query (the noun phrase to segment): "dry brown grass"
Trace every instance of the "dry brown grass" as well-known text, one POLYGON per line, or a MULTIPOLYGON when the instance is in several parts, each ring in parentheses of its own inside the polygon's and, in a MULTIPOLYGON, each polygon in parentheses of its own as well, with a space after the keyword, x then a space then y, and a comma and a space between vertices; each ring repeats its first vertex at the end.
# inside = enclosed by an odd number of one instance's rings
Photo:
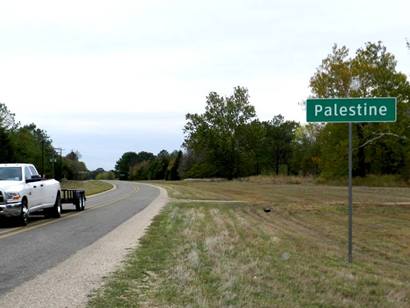
MULTIPOLYGON (((262 180, 258 176, 258 180, 240 181, 210 182, 202 182, 198 181, 194 182, 163 182, 159 184, 167 189, 170 196, 176 199, 186 199, 199 200, 204 199, 249 201, 247 202, 262 204, 284 205, 287 207, 292 204, 304 205, 308 207, 313 207, 326 204, 330 205, 343 204, 347 202, 347 188, 343 186, 316 185, 311 182, 299 185, 277 183, 272 183, 262 180)), ((410 202, 410 188, 376 187, 353 187, 354 199, 354 203, 359 204, 366 204, 403 203, 410 202)))
POLYGON ((275 175, 271 176, 265 175, 259 175, 257 176, 252 176, 240 179, 238 180, 241 181, 254 183, 261 184, 312 184, 314 183, 314 179, 313 177, 291 176, 275 175))
POLYGON ((405 307, 410 305, 410 188, 380 188, 354 187, 354 264, 346 264, 347 213, 346 208, 347 190, 343 187, 318 186, 311 184, 276 184, 251 181, 226 182, 162 182, 174 200, 156 220, 139 248, 133 253, 124 269, 115 274, 91 302, 92 306, 101 307, 135 306, 158 307, 270 307, 339 306, 362 307, 405 307), (179 202, 180 199, 215 200, 215 202, 179 202), (216 200, 240 200, 247 203, 225 203, 216 200), (266 205, 273 208, 269 214, 262 210, 266 205))

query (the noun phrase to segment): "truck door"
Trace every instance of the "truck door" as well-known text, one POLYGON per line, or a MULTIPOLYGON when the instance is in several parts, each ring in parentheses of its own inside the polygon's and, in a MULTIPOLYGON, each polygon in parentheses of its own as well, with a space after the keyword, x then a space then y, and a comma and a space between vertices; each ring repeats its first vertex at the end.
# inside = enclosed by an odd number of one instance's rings
MULTIPOLYGON (((27 183, 25 184, 28 189, 28 203, 29 209, 38 206, 40 202, 40 191, 38 182, 30 182, 32 183, 27 183)), ((31 179, 32 175, 30 170, 27 166, 26 168, 25 166, 24 171, 25 180, 30 179, 31 179)))
MULTIPOLYGON (((50 196, 47 196, 47 190, 45 187, 45 182, 44 180, 40 180, 42 181, 34 182, 32 183, 35 184, 37 191, 37 199, 38 197, 37 204, 39 205, 43 205, 51 203, 49 202, 50 196)), ((35 167, 30 165, 28 167, 32 176, 36 176, 40 177, 39 173, 38 172, 35 167)))

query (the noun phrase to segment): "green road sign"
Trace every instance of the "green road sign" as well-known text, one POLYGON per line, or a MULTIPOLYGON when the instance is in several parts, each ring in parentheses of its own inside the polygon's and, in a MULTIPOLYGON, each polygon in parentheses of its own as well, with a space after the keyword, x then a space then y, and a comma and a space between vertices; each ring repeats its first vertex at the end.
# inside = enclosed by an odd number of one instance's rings
POLYGON ((306 104, 307 112, 307 122, 336 122, 340 123, 355 122, 396 122, 397 106, 396 108, 397 102, 396 98, 327 98, 325 99, 308 99, 306 104))
POLYGON ((352 242, 353 232, 353 227, 352 220, 353 214, 352 171, 352 122, 396 122, 397 112, 397 98, 327 98, 325 99, 308 99, 306 104, 307 112, 307 122, 329 122, 348 123, 349 133, 348 166, 348 243, 348 262, 352 264, 352 256, 353 246, 352 242))

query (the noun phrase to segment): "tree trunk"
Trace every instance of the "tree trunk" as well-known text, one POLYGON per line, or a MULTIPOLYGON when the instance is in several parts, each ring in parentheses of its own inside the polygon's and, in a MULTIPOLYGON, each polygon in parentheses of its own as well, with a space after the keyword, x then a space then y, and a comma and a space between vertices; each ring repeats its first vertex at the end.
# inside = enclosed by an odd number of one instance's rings
POLYGON ((277 153, 275 160, 275 171, 276 175, 279 175, 279 171, 280 163, 279 155, 277 153))

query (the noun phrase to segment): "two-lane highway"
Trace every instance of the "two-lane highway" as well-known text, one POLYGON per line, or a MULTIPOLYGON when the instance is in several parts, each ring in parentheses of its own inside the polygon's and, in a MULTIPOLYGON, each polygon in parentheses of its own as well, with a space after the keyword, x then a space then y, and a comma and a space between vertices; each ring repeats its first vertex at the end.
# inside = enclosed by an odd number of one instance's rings
MULTIPOLYGON (((0 231, 0 296, 53 267, 65 260, 78 251, 88 246, 129 219, 150 204, 159 194, 159 189, 145 185, 140 185, 130 182, 113 181, 117 189, 88 199, 85 212, 66 212, 61 219, 40 219, 26 227, 18 228, 12 228, 1 226, 0 231)), ((29 290, 22 290, 22 296, 29 296, 29 290)))

